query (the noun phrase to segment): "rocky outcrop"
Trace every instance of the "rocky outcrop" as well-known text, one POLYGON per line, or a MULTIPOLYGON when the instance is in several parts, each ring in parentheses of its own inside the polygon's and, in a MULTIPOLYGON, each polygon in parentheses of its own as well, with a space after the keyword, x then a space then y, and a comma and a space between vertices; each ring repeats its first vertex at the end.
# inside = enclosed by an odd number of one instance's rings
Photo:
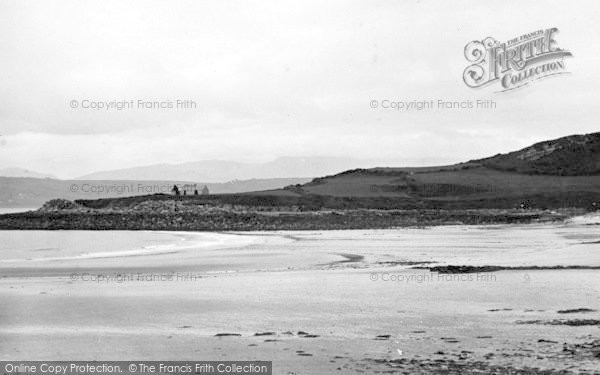
POLYGON ((72 201, 64 199, 53 199, 43 204, 43 206, 37 211, 44 212, 70 211, 79 210, 84 208, 72 201))

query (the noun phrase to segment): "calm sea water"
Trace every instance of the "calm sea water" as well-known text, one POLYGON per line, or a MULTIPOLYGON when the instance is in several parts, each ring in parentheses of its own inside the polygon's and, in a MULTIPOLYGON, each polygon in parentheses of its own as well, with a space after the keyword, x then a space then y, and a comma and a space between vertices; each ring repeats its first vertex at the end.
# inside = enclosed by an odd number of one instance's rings
MULTIPOLYGON (((22 266, 33 267, 39 266, 50 267, 85 261, 96 266, 111 265, 139 265, 142 259, 144 264, 159 267, 182 263, 182 257, 189 264, 201 262, 200 255, 206 256, 206 249, 239 248, 239 254, 249 256, 259 249, 266 266, 273 258, 281 259, 281 253, 297 256, 301 253, 337 256, 341 254, 358 254, 368 262, 434 262, 440 264, 471 265, 505 265, 512 266, 535 265, 600 265, 600 225, 590 225, 590 218, 561 224, 526 225, 462 226, 447 226, 427 228, 408 228, 392 230, 360 230, 344 231, 228 233, 132 231, 0 231, 0 267, 22 266), (266 239, 274 241, 271 245, 265 243, 266 239)), ((211 254, 212 259, 219 259, 225 264, 230 264, 231 252, 223 251, 211 254)))
POLYGON ((67 263, 87 261, 99 265, 111 261, 120 264, 137 264, 140 260, 126 258, 145 258, 152 257, 156 261, 148 260, 146 264, 154 262, 158 266, 168 265, 160 256, 167 256, 171 258, 177 254, 186 251, 193 251, 209 247, 217 247, 226 245, 235 246, 244 243, 248 238, 227 234, 180 232, 132 231, 77 231, 73 230, 43 231, 26 231, 10 230, 0 232, 0 267, 21 266, 25 265, 36 266, 59 266, 67 263))

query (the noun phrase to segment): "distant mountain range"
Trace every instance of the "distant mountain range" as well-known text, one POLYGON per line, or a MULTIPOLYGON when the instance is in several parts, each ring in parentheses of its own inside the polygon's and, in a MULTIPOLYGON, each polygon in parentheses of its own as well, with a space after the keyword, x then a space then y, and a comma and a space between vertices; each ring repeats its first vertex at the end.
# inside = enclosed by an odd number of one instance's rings
POLYGON ((331 157, 283 157, 264 163, 247 163, 231 161, 215 160, 199 161, 180 164, 160 164, 92 173, 76 178, 82 180, 155 180, 159 178, 164 180, 183 181, 222 182, 236 180, 315 177, 334 173, 353 168, 376 167, 378 162, 351 158, 331 157))
POLYGON ((56 178, 55 176, 48 174, 41 173, 22 168, 14 167, 16 168, 0 168, 0 176, 9 177, 20 177, 41 178, 56 178))

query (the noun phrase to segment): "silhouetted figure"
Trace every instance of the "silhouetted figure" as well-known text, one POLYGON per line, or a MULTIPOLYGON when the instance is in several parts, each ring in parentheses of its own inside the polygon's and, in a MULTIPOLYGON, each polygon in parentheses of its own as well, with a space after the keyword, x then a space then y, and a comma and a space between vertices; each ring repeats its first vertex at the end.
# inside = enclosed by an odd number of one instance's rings
POLYGON ((174 195, 179 196, 180 194, 179 187, 178 189, 177 185, 174 185, 171 191, 174 195))
POLYGON ((197 195, 195 196, 199 195, 198 191, 196 188, 194 191, 194 195, 197 195))
POLYGON ((205 185, 202 190, 202 195, 209 195, 209 190, 206 185, 205 185))
POLYGON ((184 197, 186 194, 187 196, 187 192, 185 189, 183 192, 184 197))

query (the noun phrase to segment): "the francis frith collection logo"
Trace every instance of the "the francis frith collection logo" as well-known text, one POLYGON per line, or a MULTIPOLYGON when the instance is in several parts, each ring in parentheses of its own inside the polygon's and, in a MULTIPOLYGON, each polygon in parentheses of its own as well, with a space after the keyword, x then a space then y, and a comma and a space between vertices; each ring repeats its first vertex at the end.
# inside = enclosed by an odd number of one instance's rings
POLYGON ((565 65, 565 58, 572 56, 570 51, 559 48, 555 39, 558 32, 556 27, 543 30, 538 30, 512 39, 502 43, 491 37, 486 38, 480 41, 473 41, 467 44, 464 51, 465 58, 471 63, 464 71, 463 78, 466 85, 472 88, 477 88, 492 84, 498 84, 501 88, 497 91, 507 91, 522 87, 540 79, 567 73, 565 65))

